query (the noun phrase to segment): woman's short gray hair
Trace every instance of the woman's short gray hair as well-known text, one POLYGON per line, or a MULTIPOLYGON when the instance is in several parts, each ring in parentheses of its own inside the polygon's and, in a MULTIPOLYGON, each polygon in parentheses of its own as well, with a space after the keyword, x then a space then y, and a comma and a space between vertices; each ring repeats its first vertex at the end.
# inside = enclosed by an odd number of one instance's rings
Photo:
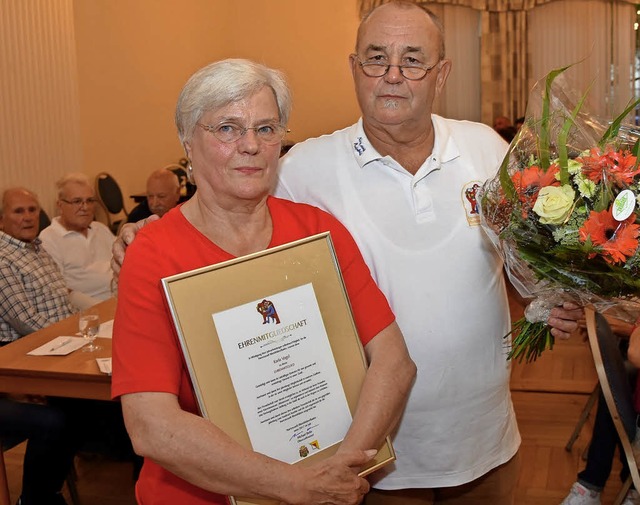
POLYGON ((246 98, 257 92, 265 86, 269 87, 273 90, 278 106, 280 123, 285 127, 289 118, 291 107, 291 94, 283 73, 246 59, 226 59, 207 65, 191 76, 183 88, 178 99, 175 116, 176 125, 181 143, 190 140, 197 123, 205 112, 223 107, 235 101, 246 98))

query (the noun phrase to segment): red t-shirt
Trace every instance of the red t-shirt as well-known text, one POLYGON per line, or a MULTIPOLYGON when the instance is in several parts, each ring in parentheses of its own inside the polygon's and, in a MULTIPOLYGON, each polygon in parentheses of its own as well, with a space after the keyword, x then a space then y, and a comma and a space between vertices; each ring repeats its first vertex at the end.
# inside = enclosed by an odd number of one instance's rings
MULTIPOLYGON (((232 255, 219 248, 189 223, 178 208, 174 208, 158 221, 145 226, 128 249, 120 276, 118 299, 113 338, 113 369, 112 396, 116 398, 124 394, 140 392, 168 392, 178 396, 181 407, 186 411, 198 414, 198 408, 176 334, 165 301, 160 278, 233 259, 232 255)), ((273 231, 270 248, 326 231, 330 232, 353 311, 354 319, 363 345, 395 320, 386 299, 375 283, 354 241, 348 231, 332 216, 312 206, 269 197, 267 202, 273 223, 273 231)), ((200 505, 227 503, 225 497, 196 487, 146 459, 135 489, 139 503, 200 505)))

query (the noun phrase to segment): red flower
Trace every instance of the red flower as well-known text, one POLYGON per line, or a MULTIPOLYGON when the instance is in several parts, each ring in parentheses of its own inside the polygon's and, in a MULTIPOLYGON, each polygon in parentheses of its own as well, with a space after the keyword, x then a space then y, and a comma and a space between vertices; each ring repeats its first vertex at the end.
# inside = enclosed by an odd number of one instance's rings
POLYGON ((559 186, 560 182, 556 179, 556 175, 559 171, 558 165, 552 164, 546 172, 537 166, 533 165, 513 174, 512 180, 519 198, 523 205, 522 212, 525 219, 527 218, 528 212, 534 205, 541 187, 552 186, 559 186))
POLYGON ((589 156, 580 157, 576 159, 583 164, 582 171, 590 180, 597 184, 604 180, 605 182, 610 181, 618 187, 625 187, 632 183, 634 177, 640 173, 640 167, 634 170, 636 159, 630 152, 621 150, 615 151, 609 146, 604 154, 599 148, 592 148, 589 156))
MULTIPOLYGON (((592 243, 601 249, 600 253, 607 262, 611 264, 621 262, 625 262, 626 258, 632 256, 635 252, 639 245, 638 236, 640 233, 640 225, 634 224, 635 216, 634 214, 624 221, 620 222, 615 220, 610 209, 599 212, 591 211, 589 217, 579 230, 580 240, 585 243, 589 238, 592 243)), ((588 257, 593 258, 597 253, 590 253, 588 257)))

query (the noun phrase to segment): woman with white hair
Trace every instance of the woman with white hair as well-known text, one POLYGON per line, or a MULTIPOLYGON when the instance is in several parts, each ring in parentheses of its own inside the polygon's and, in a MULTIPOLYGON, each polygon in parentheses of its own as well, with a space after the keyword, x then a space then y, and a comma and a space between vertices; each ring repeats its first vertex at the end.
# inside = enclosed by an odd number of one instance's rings
POLYGON ((224 504, 226 494, 271 499, 288 504, 359 504, 370 485, 356 473, 369 460, 399 419, 416 370, 386 300, 375 284, 352 238, 339 222, 321 210, 268 196, 275 182, 279 154, 290 111, 290 93, 281 73, 250 61, 234 59, 213 63, 193 74, 177 99, 176 122, 179 136, 190 161, 189 170, 198 188, 193 198, 142 229, 128 250, 120 275, 118 306, 114 331, 113 396, 121 399, 124 416, 135 450, 146 458, 136 489, 139 504, 224 504), (161 289, 161 278, 287 243, 325 231, 331 232, 359 334, 370 364, 353 421, 337 455, 306 467, 289 465, 240 446, 215 425, 197 415, 197 405, 161 289))

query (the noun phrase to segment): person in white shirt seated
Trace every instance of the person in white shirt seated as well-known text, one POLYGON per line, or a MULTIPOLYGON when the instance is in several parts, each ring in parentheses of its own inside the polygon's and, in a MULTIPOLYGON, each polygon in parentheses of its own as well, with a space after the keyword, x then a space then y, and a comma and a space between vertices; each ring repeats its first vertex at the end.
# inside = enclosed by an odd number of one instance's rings
POLYGON ((110 265, 112 244, 115 238, 106 225, 94 220, 95 210, 97 201, 94 190, 87 176, 80 173, 71 173, 66 175, 56 183, 58 194, 57 206, 60 214, 53 219, 51 225, 40 232, 40 239, 45 250, 53 257, 59 268, 67 285, 72 292, 72 302, 82 308, 93 305, 112 296, 112 276, 110 265))

